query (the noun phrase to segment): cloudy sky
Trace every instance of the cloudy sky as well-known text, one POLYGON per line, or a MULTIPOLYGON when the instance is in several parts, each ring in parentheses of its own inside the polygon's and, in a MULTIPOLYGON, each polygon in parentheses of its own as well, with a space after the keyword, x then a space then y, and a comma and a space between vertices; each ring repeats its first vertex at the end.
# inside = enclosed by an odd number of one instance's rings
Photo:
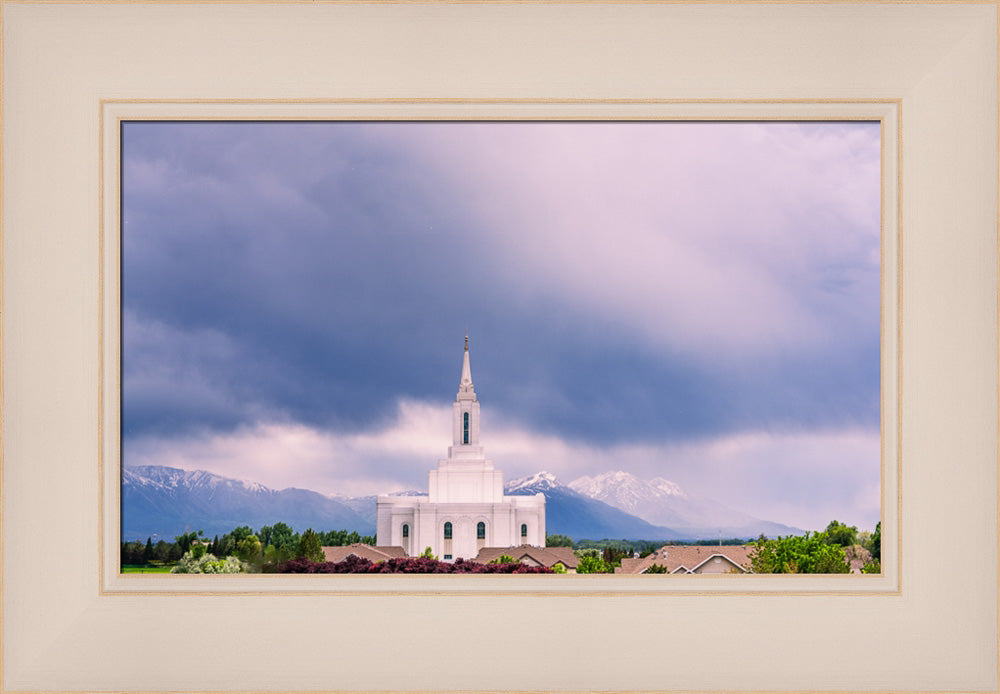
POLYGON ((123 456, 125 465, 162 464, 253 480, 275 488, 294 486, 351 495, 426 488, 427 473, 450 445, 450 409, 460 376, 464 335, 469 334, 473 378, 482 407, 482 443, 507 480, 547 469, 563 481, 623 469, 645 479, 658 476, 762 518, 817 530, 834 518, 872 530, 880 513, 880 131, 878 123, 133 123, 123 125, 123 456))

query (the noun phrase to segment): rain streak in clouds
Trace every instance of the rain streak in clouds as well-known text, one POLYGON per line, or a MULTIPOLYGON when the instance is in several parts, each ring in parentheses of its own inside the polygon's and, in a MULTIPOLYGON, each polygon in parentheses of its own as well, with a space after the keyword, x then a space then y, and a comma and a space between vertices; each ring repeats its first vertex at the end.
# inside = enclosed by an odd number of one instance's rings
POLYGON ((123 126, 123 448, 125 465, 164 464, 329 493, 362 494, 426 486, 426 474, 450 443, 450 403, 457 389, 464 333, 469 330, 473 376, 483 408, 483 444, 508 479, 547 468, 564 481, 619 468, 648 479, 656 475, 764 518, 812 529, 836 518, 871 529, 879 516, 880 127, 874 123, 135 123, 123 126))

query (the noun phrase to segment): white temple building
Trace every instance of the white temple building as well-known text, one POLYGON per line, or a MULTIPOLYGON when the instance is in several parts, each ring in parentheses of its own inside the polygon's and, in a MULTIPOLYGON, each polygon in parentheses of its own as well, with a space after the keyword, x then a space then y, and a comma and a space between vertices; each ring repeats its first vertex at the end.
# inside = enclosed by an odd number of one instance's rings
POLYGON ((494 461, 486 459, 480 441, 480 406, 472 383, 468 345, 466 336, 460 385, 453 407, 453 443, 448 449, 448 457, 439 461, 436 469, 430 471, 427 496, 378 496, 376 528, 379 545, 402 546, 408 555, 415 557, 429 547, 439 559, 450 561, 460 558, 472 559, 485 547, 509 547, 521 545, 545 546, 545 497, 541 493, 531 496, 504 496, 502 471, 494 469, 494 461))

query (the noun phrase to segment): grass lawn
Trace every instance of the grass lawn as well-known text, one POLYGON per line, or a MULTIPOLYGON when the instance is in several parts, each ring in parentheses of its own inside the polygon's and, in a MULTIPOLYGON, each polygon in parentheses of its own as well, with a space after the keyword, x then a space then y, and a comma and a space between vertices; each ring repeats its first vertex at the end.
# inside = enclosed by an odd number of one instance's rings
POLYGON ((121 573, 169 573, 172 567, 168 566, 142 566, 126 565, 121 567, 121 573))

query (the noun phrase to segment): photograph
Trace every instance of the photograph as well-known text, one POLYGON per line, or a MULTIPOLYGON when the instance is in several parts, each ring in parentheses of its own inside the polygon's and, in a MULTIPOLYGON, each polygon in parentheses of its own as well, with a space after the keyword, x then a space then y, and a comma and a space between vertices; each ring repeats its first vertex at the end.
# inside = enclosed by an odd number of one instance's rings
POLYGON ((121 121, 121 571, 127 573, 608 573, 612 574, 881 573, 882 123, 877 120, 571 120, 247 121, 177 120, 121 121))

